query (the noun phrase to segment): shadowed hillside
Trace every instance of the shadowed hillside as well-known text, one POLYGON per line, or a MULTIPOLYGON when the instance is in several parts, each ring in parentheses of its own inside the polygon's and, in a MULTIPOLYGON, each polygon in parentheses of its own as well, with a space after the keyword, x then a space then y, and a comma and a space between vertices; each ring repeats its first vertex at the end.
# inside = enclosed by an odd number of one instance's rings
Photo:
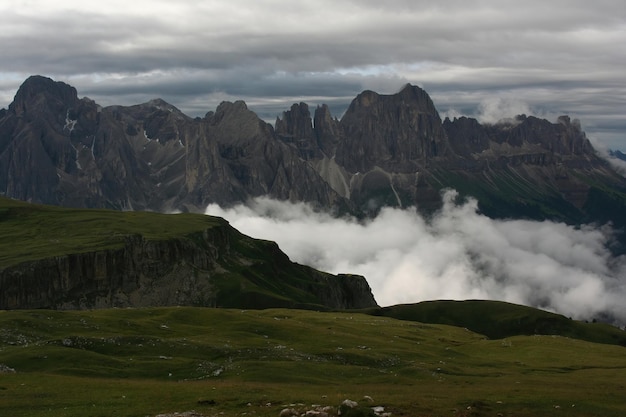
POLYGON ((253 239, 238 232, 223 219, 197 214, 162 214, 146 212, 121 212, 109 210, 75 209, 36 205, 0 198, 0 292, 0 308, 96 308, 141 306, 186 305, 250 308, 284 307, 324 309, 362 308, 376 305, 369 286, 363 277, 352 275, 333 275, 291 262, 274 242, 253 239))
POLYGON ((493 339, 501 339, 518 335, 556 335, 589 341, 597 343, 616 344, 626 347, 626 332, 610 325, 603 323, 586 323, 570 319, 560 315, 529 307, 504 302, 479 300, 457 301, 448 301, 440 300, 386 307, 369 310, 369 314, 425 323, 442 324, 463 327, 493 339))

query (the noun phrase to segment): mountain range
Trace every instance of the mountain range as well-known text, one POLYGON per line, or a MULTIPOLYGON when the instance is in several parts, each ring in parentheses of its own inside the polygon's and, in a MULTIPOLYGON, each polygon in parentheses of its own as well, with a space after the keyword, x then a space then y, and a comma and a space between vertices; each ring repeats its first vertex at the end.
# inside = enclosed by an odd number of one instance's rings
POLYGON ((241 101, 224 102, 203 117, 191 118, 160 98, 139 105, 102 107, 88 98, 79 98, 75 87, 40 76, 31 76, 22 84, 8 108, 0 110, 0 195, 32 202, 72 207, 134 210, 203 212, 209 202, 227 206, 260 196, 310 203, 318 207, 361 215, 376 213, 383 206, 412 207, 428 212, 440 207, 442 189, 455 188, 462 196, 474 196, 482 212, 492 217, 518 217, 563 221, 571 224, 612 222, 618 228, 626 226, 626 180, 597 154, 577 121, 563 115, 554 122, 522 114, 490 126, 466 117, 442 120, 428 94, 419 87, 408 84, 395 94, 385 95, 366 90, 357 96, 340 119, 332 116, 326 104, 311 110, 306 103, 297 103, 277 117, 274 127, 262 120, 241 101))

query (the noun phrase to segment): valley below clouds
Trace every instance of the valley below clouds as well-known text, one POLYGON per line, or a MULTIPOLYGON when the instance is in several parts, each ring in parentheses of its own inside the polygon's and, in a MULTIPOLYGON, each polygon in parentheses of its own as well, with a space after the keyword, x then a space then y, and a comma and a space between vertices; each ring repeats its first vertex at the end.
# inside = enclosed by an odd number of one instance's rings
POLYGON ((414 209, 384 208, 374 219, 360 220, 350 217, 336 217, 329 213, 315 210, 308 204, 283 202, 266 198, 257 198, 244 205, 225 208, 212 204, 207 207, 206 214, 223 217, 241 232, 256 238, 276 241, 280 247, 293 261, 333 273, 352 273, 366 276, 378 303, 383 306, 439 299, 483 299, 507 301, 552 311, 575 319, 608 321, 622 327, 626 322, 626 258, 612 256, 610 249, 613 231, 609 225, 592 225, 577 227, 548 221, 508 220, 493 220, 481 214, 474 199, 460 201, 455 191, 449 190, 444 193, 444 206, 435 214, 426 218, 414 209))

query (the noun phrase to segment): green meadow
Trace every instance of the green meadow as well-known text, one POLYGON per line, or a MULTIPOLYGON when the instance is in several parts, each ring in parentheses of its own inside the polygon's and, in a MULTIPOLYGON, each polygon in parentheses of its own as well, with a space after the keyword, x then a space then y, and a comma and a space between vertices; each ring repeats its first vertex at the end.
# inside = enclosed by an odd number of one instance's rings
POLYGON ((513 336, 494 340, 465 328, 349 312, 321 312, 282 309, 250 310, 173 307, 161 308, 72 311, 33 310, 0 312, 0 399, 0 416, 154 416, 159 414, 192 411, 205 416, 276 416, 287 406, 303 412, 315 405, 338 406, 348 398, 364 406, 354 415, 371 416, 370 406, 382 406, 393 416, 626 416, 626 350, 621 346, 550 335, 513 336))
POLYGON ((0 231, 2 235, 0 242, 0 268, 35 260, 69 254, 119 248, 124 246, 126 237, 130 235, 140 235, 149 240, 163 240, 184 236, 216 226, 226 224, 225 220, 214 217, 187 213, 167 215, 149 212, 123 212, 100 209, 72 209, 50 206, 36 205, 0 197, 0 231))

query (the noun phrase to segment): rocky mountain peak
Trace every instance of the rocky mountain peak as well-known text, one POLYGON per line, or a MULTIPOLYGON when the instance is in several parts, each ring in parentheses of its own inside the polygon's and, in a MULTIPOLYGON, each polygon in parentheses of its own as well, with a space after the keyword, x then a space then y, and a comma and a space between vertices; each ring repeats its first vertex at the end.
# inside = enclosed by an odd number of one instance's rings
POLYGON ((368 90, 364 91, 355 98, 348 109, 347 114, 352 112, 373 111, 382 109, 387 110, 393 107, 397 109, 403 109, 407 111, 417 112, 431 114, 436 114, 437 112, 431 98, 426 91, 417 86, 406 84, 397 94, 384 95, 368 90))
POLYGON ((418 87, 407 84, 398 94, 382 95, 369 91, 362 92, 353 100, 340 122, 347 138, 341 142, 337 151, 337 160, 351 172, 369 171, 376 166, 415 172, 420 160, 445 155, 449 147, 440 118, 429 95, 418 87))
POLYGON ((62 82, 55 81, 46 77, 36 75, 30 77, 21 85, 16 94, 14 100, 9 107, 9 110, 20 116, 30 113, 40 113, 41 111, 56 112, 62 112, 70 106, 75 104, 78 100, 76 88, 62 82))
POLYGON ((580 129, 580 124, 576 119, 572 122, 568 116, 560 116, 555 123, 533 116, 517 116, 514 123, 498 124, 488 128, 493 134, 493 140, 498 143, 506 143, 517 148, 524 148, 530 146, 536 146, 560 156, 590 154, 594 152, 592 147, 584 132, 580 129))
POLYGON ((311 116, 308 105, 302 102, 301 103, 292 105, 290 110, 283 112, 282 118, 277 118, 275 126, 276 133, 285 137, 290 137, 311 139, 313 136, 313 129, 311 116))
POLYGON ((249 109, 244 101, 239 100, 234 102, 225 101, 219 104, 214 113, 208 115, 207 119, 210 119, 214 123, 225 121, 237 121, 241 123, 246 122, 256 122, 259 120, 257 115, 249 109))
POLYGON ((449 139, 451 147, 456 154, 467 157, 473 154, 477 154, 489 148, 490 144, 490 139, 486 129, 474 118, 469 118, 464 116, 453 120, 446 118, 443 125, 449 139))
POLYGON ((275 124, 275 131, 279 138, 285 142, 295 145, 298 149, 302 158, 309 159, 319 155, 319 146, 315 138, 313 124, 309 108, 306 103, 302 103, 292 105, 290 110, 283 112, 282 118, 278 117, 275 124))
POLYGON ((371 106, 379 100, 380 96, 379 94, 370 90, 366 90, 359 94, 358 94, 352 102, 350 108, 366 108, 371 106))
POLYGON ((214 114, 208 115, 205 121, 212 127, 219 127, 219 131, 213 132, 214 137, 221 143, 248 141, 260 135, 264 135, 266 131, 271 130, 271 126, 261 120, 253 111, 249 110, 245 102, 240 100, 233 102, 223 101, 217 108, 214 114))
POLYGON ((427 92, 419 87, 407 83, 395 96, 399 98, 410 106, 413 106, 423 113, 433 114, 437 113, 433 102, 427 92))
POLYGON ((325 156, 331 157, 334 155, 337 144, 342 138, 342 132, 337 119, 332 117, 329 107, 325 104, 317 107, 314 116, 314 129, 318 145, 325 156))
POLYGON ((238 100, 234 102, 224 101, 219 104, 214 114, 246 113, 245 112, 249 111, 247 106, 245 102, 241 100, 238 100))
POLYGON ((185 116, 178 108, 162 99, 157 98, 149 101, 143 104, 143 106, 150 108, 169 112, 178 116, 185 116))

